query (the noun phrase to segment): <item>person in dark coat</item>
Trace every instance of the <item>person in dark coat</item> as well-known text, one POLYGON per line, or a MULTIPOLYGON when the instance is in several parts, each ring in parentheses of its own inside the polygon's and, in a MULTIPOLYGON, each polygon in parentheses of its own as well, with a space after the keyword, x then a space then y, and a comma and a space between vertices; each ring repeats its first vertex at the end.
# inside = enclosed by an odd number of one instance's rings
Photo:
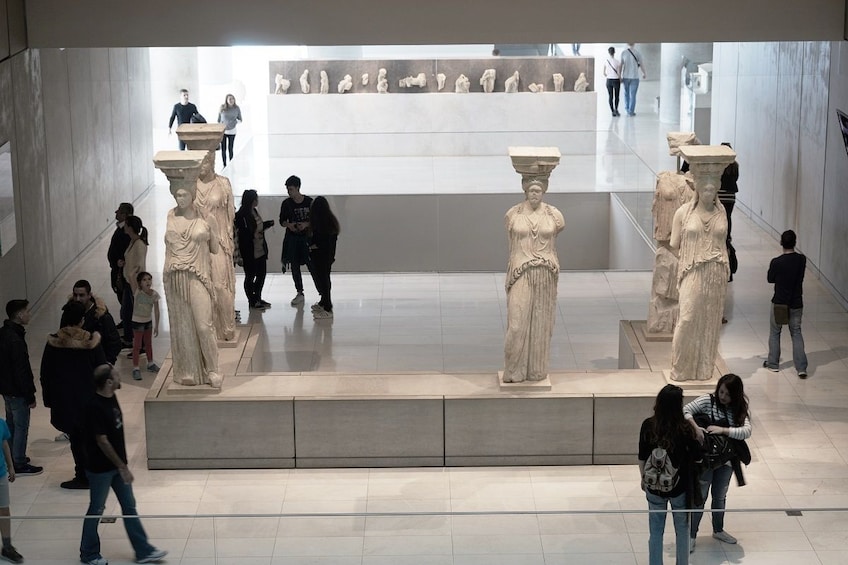
POLYGON ((112 235, 107 253, 107 258, 110 268, 111 287, 117 298, 119 304, 122 304, 124 280, 123 274, 124 254, 130 243, 130 237, 125 233, 124 228, 125 222, 128 217, 134 214, 134 208, 132 204, 127 202, 122 202, 115 212, 116 228, 112 235))
POLYGON ((122 348, 132 348, 132 342, 127 343, 123 341, 116 328, 114 320, 105 304, 99 296, 95 297, 92 293, 90 283, 83 279, 75 282, 73 288, 73 293, 69 301, 81 303, 85 310, 83 329, 92 334, 96 332, 100 334, 101 344, 108 363, 114 365, 122 348))
POLYGON ((60 484, 63 489, 88 489, 88 481, 85 472, 84 446, 82 430, 84 421, 84 408, 95 391, 92 377, 94 368, 106 362, 99 332, 90 333, 83 328, 86 310, 81 303, 72 301, 64 305, 60 330, 54 334, 49 335, 42 358, 40 379, 44 405, 50 409, 50 422, 56 429, 68 434, 75 466, 75 478, 60 484))
POLYGON ((6 306, 7 318, 0 329, 0 387, 0 393, 4 397, 6 421, 11 434, 10 445, 15 475, 37 475, 43 471, 43 467, 31 465, 26 454, 31 410, 36 407, 36 402, 34 378, 31 368, 27 344, 25 340, 25 326, 29 323, 31 315, 28 306, 28 301, 24 299, 10 300, 6 306))
POLYGON ((274 220, 263 220, 258 211, 258 193, 254 190, 248 189, 243 192, 241 205, 235 216, 234 223, 238 244, 238 252, 245 274, 244 289, 250 308, 259 309, 266 309, 272 305, 261 298, 266 277, 267 267, 268 247, 264 235, 264 231, 274 225, 274 220))

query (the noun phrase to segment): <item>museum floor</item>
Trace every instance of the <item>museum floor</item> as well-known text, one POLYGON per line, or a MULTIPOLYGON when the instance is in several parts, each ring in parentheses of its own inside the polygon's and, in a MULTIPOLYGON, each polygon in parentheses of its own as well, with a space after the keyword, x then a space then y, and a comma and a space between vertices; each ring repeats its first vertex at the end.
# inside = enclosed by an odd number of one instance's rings
MULTIPOLYGON (((170 550, 167 563, 189 565, 436 565, 647 564, 647 518, 636 465, 555 467, 290 470, 148 471, 145 456, 143 399, 154 378, 148 373, 140 383, 129 379, 130 361, 122 357, 118 363, 126 378, 120 392, 138 507, 154 545, 170 550)), ((733 228, 741 269, 731 287, 720 349, 729 367, 743 377, 753 412, 752 462, 745 487, 730 486, 726 529, 740 539, 738 545, 724 545, 709 537, 709 520, 706 516, 691 564, 845 564, 848 548, 848 314, 809 272, 805 288, 804 332, 811 376, 802 382, 786 360, 789 336, 783 338, 784 358, 779 374, 761 368, 767 340, 770 287, 764 280, 768 259, 780 252, 775 241, 736 210, 733 228), (789 508, 804 508, 802 516, 787 516, 789 508)), ((264 312, 248 311, 240 291, 236 298, 245 320, 263 325, 264 366, 275 371, 397 372, 402 371, 496 371, 501 360, 504 325, 503 274, 340 274, 333 277, 336 320, 319 322, 288 304, 294 293, 288 275, 271 274, 264 297, 275 306, 264 312)), ((645 318, 651 277, 647 272, 564 272, 560 279, 552 369, 616 369, 619 320, 645 318)), ((46 408, 36 408, 30 433, 30 457, 46 471, 40 476, 19 478, 11 487, 13 515, 32 517, 13 522, 13 542, 30 563, 53 565, 76 562, 87 491, 63 491, 58 484, 73 475, 68 442, 56 442, 46 408)), ((104 259, 109 236, 94 244, 39 305, 27 332, 36 375, 45 334, 56 330, 59 309, 77 278, 87 278, 114 310, 104 259)), ((634 118, 620 118, 614 130, 651 168, 660 159, 663 128, 647 107, 634 118)), ((164 187, 156 187, 136 208, 152 231, 148 265, 161 265, 164 212, 173 202, 164 187)), ((113 565, 132 562, 132 553, 120 523, 100 525, 104 555, 113 565)), ((167 322, 155 343, 157 361, 168 351, 167 322)), ((671 562, 671 521, 666 532, 666 561, 671 562)), ((307 307, 315 298, 314 287, 307 281, 307 307)), ((599 118, 599 130, 611 125, 605 114, 599 118)), ((118 511, 112 496, 106 513, 118 511)), ((155 286, 161 291, 161 273, 155 273, 155 286)))

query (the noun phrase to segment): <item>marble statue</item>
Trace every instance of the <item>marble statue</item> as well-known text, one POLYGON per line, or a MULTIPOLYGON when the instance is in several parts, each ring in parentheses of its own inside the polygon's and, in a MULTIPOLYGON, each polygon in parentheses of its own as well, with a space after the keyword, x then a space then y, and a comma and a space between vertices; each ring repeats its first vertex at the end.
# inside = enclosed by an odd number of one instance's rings
POLYGON ((328 94, 329 90, 329 79, 327 74, 325 70, 320 70, 320 94, 328 94))
POLYGON ((439 73, 436 75, 437 83, 437 87, 438 91, 442 91, 444 89, 446 80, 446 75, 443 73, 439 73))
POLYGON ((505 216, 505 225, 509 241, 509 258, 506 275, 507 309, 508 316, 505 343, 505 365, 503 376, 503 383, 545 380, 548 372, 550 345, 556 313, 556 302, 559 262, 555 246, 556 237, 564 228, 563 214, 554 207, 542 202, 543 195, 547 191, 550 172, 559 162, 561 152, 556 148, 510 147, 510 154, 515 170, 522 175, 522 187, 526 196, 525 201, 509 209, 505 216))
POLYGON ((658 174, 652 209, 654 224, 654 237, 657 242, 653 272, 652 291, 646 325, 647 334, 672 334, 678 319, 677 258, 669 245, 673 217, 676 211, 693 197, 694 193, 687 180, 690 174, 683 175, 670 171, 663 171, 658 174))
POLYGON ((361 76, 361 82, 362 86, 367 86, 369 82, 369 74, 364 72, 361 76))
POLYGON ((669 154, 672 156, 680 156, 680 147, 691 145, 700 145, 700 142, 694 132, 667 132, 667 141, 669 148, 669 154))
POLYGON ((342 94, 350 90, 353 85, 353 81, 351 75, 348 74, 344 76, 343 80, 339 82, 338 87, 338 93, 342 94))
POLYGON ((464 74, 460 74, 460 76, 456 79, 455 84, 455 93, 468 93, 470 86, 470 81, 464 74))
POLYGON ((574 84, 574 92, 587 92, 589 87, 589 83, 585 75, 585 73, 581 72, 578 77, 574 84))
POLYGON ((399 88, 409 88, 414 86, 417 87, 422 88, 426 86, 427 82, 425 73, 422 72, 415 76, 409 76, 399 80, 399 88))
POLYGON ((301 90, 303 94, 309 94, 311 89, 309 82, 309 69, 305 69, 301 75, 299 81, 301 86, 301 90))
POLYGON ((185 143, 190 150, 202 150, 207 152, 199 168, 195 199, 195 206, 206 220, 214 219, 217 226, 218 244, 219 252, 211 258, 211 276, 215 291, 214 314, 214 324, 217 338, 222 341, 232 341, 235 337, 235 275, 232 257, 234 252, 233 225, 235 208, 233 193, 229 179, 215 173, 214 168, 217 150, 223 137, 224 124, 181 124, 177 129, 178 138, 185 143))
POLYGON ((670 249, 678 251, 678 268, 679 314, 672 341, 672 360, 671 379, 676 381, 705 380, 712 378, 718 345, 727 284, 730 273, 726 242, 728 224, 724 207, 720 205, 717 196, 722 172, 735 158, 735 152, 724 146, 686 146, 680 148, 681 155, 689 162, 695 185, 695 194, 692 200, 678 209, 673 216, 670 249))
POLYGON ((541 93, 545 91, 545 87, 543 83, 532 83, 528 85, 528 90, 534 93, 541 93))
POLYGON ((493 92, 495 84, 496 76, 496 69, 490 68, 484 71, 478 83, 482 86, 484 93, 489 93, 493 92))
POLYGON ((560 73, 553 73, 554 92, 563 92, 564 79, 563 75, 560 73))
POLYGON ((518 92, 519 82, 519 72, 515 71, 510 77, 505 80, 505 93, 514 93, 518 92))
POLYGON ((168 310, 172 351, 172 376, 175 383, 182 385, 207 385, 214 388, 221 388, 223 378, 218 371, 218 350, 213 320, 215 291, 212 281, 212 256, 218 253, 218 227, 213 215, 205 220, 196 206, 197 176, 206 151, 160 151, 154 159, 155 165, 167 175, 176 206, 168 212, 165 234, 165 261, 163 269, 163 280, 168 310))
POLYGON ((388 89, 387 72, 385 68, 380 68, 378 72, 377 83, 377 93, 387 93, 388 89))
POLYGON ((214 322, 217 339, 230 342, 235 336, 235 274, 233 261, 234 243, 233 227, 234 223, 235 207, 232 188, 228 178, 215 173, 214 168, 216 154, 214 150, 210 150, 201 165, 194 205, 208 222, 213 217, 218 228, 216 232, 219 251, 211 257, 211 278, 215 289, 214 322))
POLYGON ((276 88, 275 90, 275 94, 286 94, 291 85, 291 81, 285 78, 280 74, 276 74, 275 79, 276 88))

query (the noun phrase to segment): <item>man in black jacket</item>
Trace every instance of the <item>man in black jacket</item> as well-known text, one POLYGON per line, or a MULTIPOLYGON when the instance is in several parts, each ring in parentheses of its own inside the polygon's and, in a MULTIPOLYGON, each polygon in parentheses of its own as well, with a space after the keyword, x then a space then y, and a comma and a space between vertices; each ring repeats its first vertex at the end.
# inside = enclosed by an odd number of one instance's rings
POLYGON ((84 305, 85 313, 83 329, 91 333, 98 332, 101 337, 103 350, 108 363, 114 365, 122 347, 131 348, 133 343, 123 343, 115 325, 114 320, 105 304, 99 297, 92 295, 90 283, 85 279, 74 282, 72 300, 84 305))
POLYGON ((23 299, 9 301, 6 306, 7 318, 0 329, 0 393, 4 397, 6 412, 6 421, 11 434, 11 448, 15 474, 20 475, 37 475, 42 473, 43 467, 30 465, 26 452, 30 419, 30 411, 36 407, 34 376, 31 369, 25 336, 26 332, 24 326, 28 324, 31 316, 28 307, 28 301, 23 299))
MULTIPOLYGON (((180 89, 180 102, 174 105, 169 122, 169 135, 171 134, 174 121, 176 120, 178 125, 190 123, 193 115, 198 113, 197 107, 192 103, 189 102, 189 91, 186 89, 180 89)), ((185 141, 179 140, 179 150, 186 150, 185 141)))

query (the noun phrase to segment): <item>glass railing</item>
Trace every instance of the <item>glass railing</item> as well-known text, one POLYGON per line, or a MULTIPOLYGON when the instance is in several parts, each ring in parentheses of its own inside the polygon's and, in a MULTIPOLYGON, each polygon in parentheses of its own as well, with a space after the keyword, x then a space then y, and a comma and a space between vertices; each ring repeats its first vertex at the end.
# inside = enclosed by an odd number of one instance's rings
MULTIPOLYGON (((290 512, 166 514, 148 514, 139 516, 153 546, 169 551, 167 563, 204 564, 256 563, 279 564, 484 564, 647 563, 649 511, 645 508, 602 510, 473 510, 312 512, 305 508, 290 512)), ((691 562, 697 563, 841 563, 848 552, 848 541, 844 534, 848 520, 847 508, 751 508, 725 510, 725 528, 739 540, 736 544, 723 543, 711 537, 710 510, 706 508, 691 562)), ((77 559, 83 515, 13 517, 13 543, 29 563, 50 563, 77 559)), ((131 563, 135 559, 119 516, 104 516, 99 526, 103 556, 113 564, 131 563)), ((474 507, 474 501, 387 499, 382 502, 369 498, 368 506, 436 508, 447 505, 474 507)), ((671 516, 664 516, 666 523, 663 550, 667 562, 673 561, 675 536, 671 516)), ((364 506, 366 501, 323 501, 323 506, 336 508, 364 506)), ((216 503, 267 510, 269 503, 216 503)), ((495 508, 499 504, 490 498, 484 504, 495 508)), ((633 497, 634 507, 645 500, 633 497)), ((537 499, 535 506, 548 505, 537 499)))

